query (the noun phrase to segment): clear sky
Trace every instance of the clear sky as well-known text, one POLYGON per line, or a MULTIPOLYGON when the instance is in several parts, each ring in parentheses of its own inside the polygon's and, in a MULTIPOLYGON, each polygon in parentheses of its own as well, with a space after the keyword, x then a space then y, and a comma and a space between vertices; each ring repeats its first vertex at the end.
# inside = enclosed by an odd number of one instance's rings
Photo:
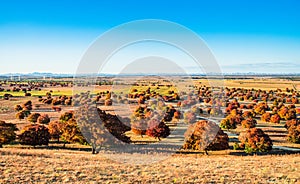
MULTIPOLYGON (((0 73, 26 73, 35 72, 74 73, 82 56, 91 43, 102 33, 120 24, 139 19, 161 19, 180 23, 200 35, 211 49, 224 72, 251 72, 274 73, 300 73, 300 1, 294 0, 254 0, 250 1, 242 0, 203 1, 199 0, 190 1, 158 0, 145 1, 137 0, 55 0, 51 1, 41 0, 2 0, 0 4, 0 73)), ((112 67, 107 72, 115 72, 112 67)))

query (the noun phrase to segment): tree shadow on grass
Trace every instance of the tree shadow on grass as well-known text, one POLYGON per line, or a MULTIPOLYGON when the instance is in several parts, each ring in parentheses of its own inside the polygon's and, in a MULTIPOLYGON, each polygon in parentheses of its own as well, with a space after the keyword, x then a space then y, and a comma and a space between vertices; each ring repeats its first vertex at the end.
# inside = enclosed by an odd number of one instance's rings
POLYGON ((272 151, 268 152, 264 152, 250 153, 246 153, 242 151, 238 152, 230 152, 229 155, 240 156, 257 156, 274 155, 287 155, 298 154, 300 153, 300 149, 299 151, 293 151, 278 149, 273 149, 272 151))
POLYGON ((264 130, 265 133, 280 133, 287 134, 287 131, 277 130, 264 130))

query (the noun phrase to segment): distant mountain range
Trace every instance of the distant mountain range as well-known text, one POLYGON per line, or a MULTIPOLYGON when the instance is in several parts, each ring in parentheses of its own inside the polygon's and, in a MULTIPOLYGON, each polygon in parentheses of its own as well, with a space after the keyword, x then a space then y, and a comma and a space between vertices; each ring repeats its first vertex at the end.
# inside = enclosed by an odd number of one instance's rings
POLYGON ((14 73, 0 74, 1 77, 12 77, 10 76, 16 77, 20 76, 23 77, 72 77, 75 75, 71 74, 59 74, 55 73, 43 72, 34 72, 32 73, 14 73))

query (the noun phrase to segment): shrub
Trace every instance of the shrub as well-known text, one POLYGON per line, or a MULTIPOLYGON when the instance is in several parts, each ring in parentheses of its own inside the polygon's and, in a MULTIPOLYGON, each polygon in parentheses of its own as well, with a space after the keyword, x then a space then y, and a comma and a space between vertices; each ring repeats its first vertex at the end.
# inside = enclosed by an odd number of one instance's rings
POLYGON ((271 120, 271 114, 268 112, 264 113, 261 117, 261 120, 265 122, 270 122, 271 120))
POLYGON ((31 96, 31 93, 25 93, 25 96, 31 96))
POLYGON ((37 123, 44 124, 48 124, 50 121, 50 119, 48 115, 47 114, 44 114, 40 115, 37 119, 37 123))
POLYGON ((4 100, 10 100, 8 99, 14 95, 8 94, 4 94, 3 96, 4 100))
POLYGON ((36 123, 38 118, 40 117, 40 114, 38 113, 33 113, 29 115, 27 119, 28 121, 32 123, 36 123))
POLYGON ((261 114, 261 115, 265 113, 265 110, 266 112, 269 108, 268 105, 264 102, 262 103, 260 103, 255 107, 254 112, 257 114, 261 114))
POLYGON ((53 99, 54 98, 49 97, 51 98, 47 97, 49 98, 44 99, 42 102, 46 104, 50 104, 49 105, 52 103, 53 99))
POLYGON ((236 123, 234 120, 235 119, 230 118, 226 118, 222 120, 221 119, 220 126, 222 129, 235 129, 237 128, 237 124, 236 123))
POLYGON ((241 124, 241 123, 243 119, 243 117, 239 114, 238 113, 235 108, 234 110, 232 110, 230 115, 229 115, 224 119, 220 122, 220 127, 224 129, 235 129, 237 125, 241 124))
POLYGON ((252 111, 245 111, 242 116, 244 118, 254 118, 255 117, 255 113, 252 111))
POLYGON ((290 109, 289 109, 287 113, 285 115, 284 119, 287 120, 295 119, 297 117, 296 112, 297 111, 293 108, 292 108, 290 109))
POLYGON ((242 126, 242 127, 247 128, 254 128, 256 126, 257 122, 255 119, 251 118, 248 118, 246 119, 241 122, 242 126))
POLYGON ((16 114, 16 118, 20 120, 25 118, 25 114, 22 112, 17 112, 16 114))
POLYGON ((228 141, 229 141, 228 135, 221 130, 214 122, 203 120, 201 120, 189 126, 185 134, 185 136, 186 140, 184 145, 183 146, 184 149, 203 150, 207 151, 208 150, 221 150, 228 149, 229 147, 228 141))
POLYGON ((286 115, 288 112, 288 108, 284 106, 278 111, 278 115, 279 115, 281 119, 284 119, 286 115))
POLYGON ((15 124, 9 123, 3 122, 5 121, 0 121, 0 148, 1 148, 3 144, 7 144, 13 141, 14 139, 15 141, 16 135, 15 131, 17 131, 18 130, 15 124))
POLYGON ((288 128, 288 131, 287 140, 290 142, 299 144, 300 142, 300 126, 299 124, 296 126, 293 125, 288 128))
POLYGON ((37 124, 32 124, 25 126, 21 131, 21 133, 18 137, 20 144, 25 145, 29 145, 33 146, 40 145, 48 145, 50 137, 50 132, 49 134, 48 128, 43 125, 37 124))
POLYGON ((52 109, 57 112, 59 112, 63 109, 60 107, 59 107, 53 106, 52 109))
POLYGON ((172 121, 172 120, 174 113, 166 112, 163 118, 164 123, 165 122, 169 122, 172 121))
POLYGON ((279 124, 280 122, 280 116, 277 114, 275 114, 271 116, 270 122, 273 123, 279 124))
POLYGON ((150 136, 151 137, 158 138, 159 141, 160 139, 161 138, 165 138, 170 135, 170 130, 168 126, 163 122, 159 122, 158 120, 154 119, 153 119, 148 122, 148 127, 146 131, 146 135, 150 136))
POLYGON ((26 101, 23 105, 23 109, 30 110, 32 110, 32 102, 30 100, 26 101))
POLYGON ((295 104, 299 104, 299 99, 295 97, 292 97, 292 103, 295 104))
POLYGON ((19 111, 24 114, 25 117, 27 117, 32 113, 28 110, 21 110, 23 111, 19 111))
POLYGON ((22 106, 18 104, 19 105, 15 105, 14 108, 15 111, 20 111, 24 108, 20 107, 22 106))
POLYGON ((176 111, 175 113, 174 111, 174 118, 176 119, 180 119, 181 118, 181 114, 180 111, 176 111))
POLYGON ((71 119, 74 118, 74 113, 71 111, 67 112, 66 112, 60 116, 59 120, 63 122, 66 122, 71 119))
POLYGON ((69 98, 65 100, 65 105, 72 105, 72 100, 69 96, 69 98))
POLYGON ((286 121, 286 123, 284 127, 287 129, 288 129, 292 126, 295 126, 300 125, 300 120, 298 119, 294 119, 286 121))
POLYGON ((59 105, 63 102, 62 101, 56 98, 54 99, 53 99, 51 103, 53 106, 58 105, 59 105))
POLYGON ((271 140, 268 135, 264 133, 261 129, 255 128, 251 128, 244 132, 243 132, 239 135, 239 139, 241 143, 241 145, 240 146, 245 149, 243 150, 247 153, 258 152, 266 152, 271 151, 273 145, 271 140))

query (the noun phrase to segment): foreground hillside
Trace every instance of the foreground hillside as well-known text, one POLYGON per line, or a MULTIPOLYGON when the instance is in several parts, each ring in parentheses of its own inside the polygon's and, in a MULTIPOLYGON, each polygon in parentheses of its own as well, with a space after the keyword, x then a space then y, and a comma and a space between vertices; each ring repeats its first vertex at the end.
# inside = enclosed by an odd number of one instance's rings
POLYGON ((146 165, 123 164, 114 162, 100 155, 91 155, 90 153, 79 151, 57 150, 25 149, 20 149, 4 148, 0 150, 0 183, 30 183, 34 182, 49 183, 59 183, 63 182, 74 183, 152 183, 241 183, 299 183, 300 173, 300 154, 284 155, 241 156, 225 155, 196 155, 192 154, 188 155, 175 155, 164 161, 156 164, 146 165))

